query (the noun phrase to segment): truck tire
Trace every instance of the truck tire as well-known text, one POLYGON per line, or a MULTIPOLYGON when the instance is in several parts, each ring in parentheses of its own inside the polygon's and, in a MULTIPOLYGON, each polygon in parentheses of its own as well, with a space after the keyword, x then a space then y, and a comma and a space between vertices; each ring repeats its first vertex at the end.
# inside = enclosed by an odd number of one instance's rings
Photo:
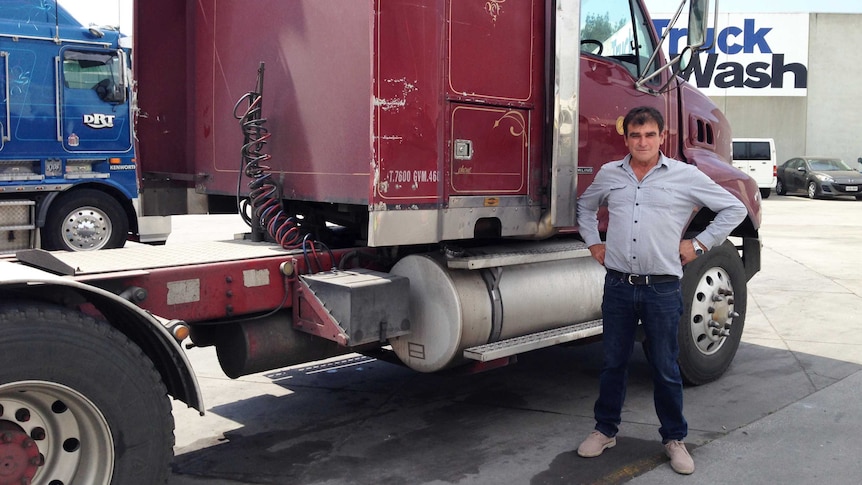
POLYGON ((761 188, 759 189, 762 199, 765 199, 769 197, 771 193, 771 189, 767 188, 761 188))
POLYGON ((733 243, 726 241, 721 245, 715 247, 685 266, 681 285, 684 307, 679 330, 679 342, 680 346, 679 365, 684 381, 697 386, 713 381, 722 376, 731 363, 738 349, 745 322, 747 291, 747 280, 743 264, 733 243))
POLYGON ((124 210, 113 197, 97 190, 83 189, 61 195, 50 207, 43 230, 43 248, 50 250, 58 250, 81 251, 123 247, 127 238, 129 229, 129 222, 124 210))
POLYGON ((166 483, 172 454, 174 424, 169 401, 160 376, 142 350, 113 327, 76 311, 49 304, 21 302, 0 304, 0 402, 0 457, 3 461, 4 483, 31 483, 41 485, 66 484, 109 485, 149 485, 166 483))

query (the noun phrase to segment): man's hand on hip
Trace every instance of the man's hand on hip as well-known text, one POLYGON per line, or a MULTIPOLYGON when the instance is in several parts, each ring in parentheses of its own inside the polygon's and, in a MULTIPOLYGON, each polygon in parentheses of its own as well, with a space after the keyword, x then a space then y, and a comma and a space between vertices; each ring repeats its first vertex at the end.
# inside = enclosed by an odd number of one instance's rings
POLYGON ((589 249, 592 257, 602 265, 604 266, 605 254, 606 247, 605 244, 595 244, 589 247, 589 249))
POLYGON ((695 260, 698 256, 696 253, 695 248, 693 243, 694 239, 685 239, 680 242, 679 248, 680 258, 683 265, 685 265, 695 260))

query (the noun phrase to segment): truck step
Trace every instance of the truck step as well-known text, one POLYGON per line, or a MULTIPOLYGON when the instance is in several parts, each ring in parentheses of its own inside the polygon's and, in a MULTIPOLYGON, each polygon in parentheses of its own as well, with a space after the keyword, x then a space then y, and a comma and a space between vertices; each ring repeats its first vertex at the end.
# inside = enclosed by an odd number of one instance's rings
POLYGON ((0 253, 11 253, 18 250, 30 248, 34 246, 36 242, 35 234, 36 230, 35 221, 35 202, 30 200, 2 200, 0 204, 0 253))
POLYGON ((585 243, 573 240, 563 240, 559 241, 552 241, 534 242, 511 245, 491 246, 467 250, 465 255, 450 257, 447 261, 447 267, 454 269, 464 269, 475 270, 495 267, 563 260, 584 257, 590 257, 590 253, 585 243))
POLYGON ((582 339, 601 334, 603 329, 602 319, 582 323, 513 338, 469 348, 464 350, 464 357, 470 359, 484 362, 563 343, 582 339))

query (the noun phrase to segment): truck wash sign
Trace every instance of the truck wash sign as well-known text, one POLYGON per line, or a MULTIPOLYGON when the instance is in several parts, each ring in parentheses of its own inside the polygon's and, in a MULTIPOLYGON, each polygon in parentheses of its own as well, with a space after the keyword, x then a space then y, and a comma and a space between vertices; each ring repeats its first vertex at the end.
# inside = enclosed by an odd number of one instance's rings
MULTIPOLYGON (((809 14, 784 14, 728 13, 719 15, 717 29, 709 29, 707 45, 715 41, 710 50, 700 53, 682 77, 696 86, 705 94, 711 96, 806 96, 808 77, 808 46, 809 14)), ((687 19, 681 17, 677 24, 677 28, 671 29, 664 46, 667 55, 674 56, 685 47, 687 34, 687 19)), ((663 35, 669 24, 671 14, 656 14, 652 21, 659 36, 663 35)))

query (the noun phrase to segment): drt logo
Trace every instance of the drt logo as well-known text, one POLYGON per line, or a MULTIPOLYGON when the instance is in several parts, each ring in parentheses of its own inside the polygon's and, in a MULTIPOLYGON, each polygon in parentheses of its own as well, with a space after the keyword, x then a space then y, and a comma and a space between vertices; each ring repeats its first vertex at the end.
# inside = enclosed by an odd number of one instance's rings
POLYGON ((109 115, 98 113, 91 114, 87 114, 83 115, 83 123, 92 128, 98 129, 105 128, 112 128, 114 124, 115 115, 109 115))

